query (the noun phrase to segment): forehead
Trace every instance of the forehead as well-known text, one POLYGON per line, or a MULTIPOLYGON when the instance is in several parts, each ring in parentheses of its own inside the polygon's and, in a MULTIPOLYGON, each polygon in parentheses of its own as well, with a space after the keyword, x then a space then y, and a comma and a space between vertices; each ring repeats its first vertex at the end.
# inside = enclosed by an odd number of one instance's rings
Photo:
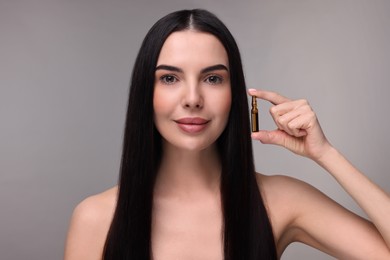
POLYGON ((190 30, 183 31, 175 32, 169 36, 163 45, 159 57, 157 65, 161 64, 184 65, 188 65, 188 63, 195 65, 208 66, 211 64, 222 64, 228 67, 228 59, 226 51, 221 42, 212 34, 190 30))

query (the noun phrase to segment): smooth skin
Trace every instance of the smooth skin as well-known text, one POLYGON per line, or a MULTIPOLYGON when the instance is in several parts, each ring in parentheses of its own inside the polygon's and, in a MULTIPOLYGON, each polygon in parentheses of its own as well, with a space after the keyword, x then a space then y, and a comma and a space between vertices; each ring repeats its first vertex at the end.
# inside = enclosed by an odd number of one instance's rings
MULTIPOLYGON (((171 34, 162 48, 157 65, 165 65, 156 70, 155 92, 154 97, 155 123, 163 137, 163 158, 156 182, 154 196, 152 230, 152 252, 155 260, 210 259, 223 259, 222 218, 219 184, 221 167, 214 142, 224 128, 231 98, 227 56, 222 44, 212 35, 191 30, 171 34), (202 132, 187 133, 176 125, 175 120, 184 117, 200 117, 211 121, 202 132), (226 95, 224 100, 219 99, 219 95, 226 95)), ((308 184, 290 177, 255 175, 266 205, 273 229, 279 258, 288 245, 294 242, 305 243, 339 259, 390 259, 390 224, 388 220, 390 213, 390 200, 388 195, 356 169, 328 142, 322 131, 315 114, 306 100, 291 100, 273 92, 251 89, 248 94, 272 103, 271 114, 277 127, 275 131, 262 131, 252 134, 252 138, 266 144, 280 145, 299 155, 310 158, 328 171, 357 202, 370 218, 370 222, 350 212, 308 184)), ((77 206, 72 217, 65 252, 65 260, 76 260, 101 259, 105 240, 112 218, 116 202, 117 186, 109 190, 86 199, 77 206)))

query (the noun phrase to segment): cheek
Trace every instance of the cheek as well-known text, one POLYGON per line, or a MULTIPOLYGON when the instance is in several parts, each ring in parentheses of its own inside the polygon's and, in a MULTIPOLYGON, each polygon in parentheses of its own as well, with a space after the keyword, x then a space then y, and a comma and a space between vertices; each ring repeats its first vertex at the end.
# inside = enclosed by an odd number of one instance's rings
POLYGON ((170 108, 169 107, 170 102, 169 101, 169 97, 159 90, 159 88, 156 88, 154 92, 153 100, 153 104, 154 114, 157 115, 161 113, 165 113, 163 112, 170 108))
POLYGON ((153 101, 154 119, 156 124, 159 119, 166 118, 166 117, 170 118, 175 109, 177 102, 176 98, 174 93, 169 92, 162 90, 157 87, 156 87, 154 92, 153 101))
POLYGON ((164 102, 164 100, 161 95, 159 90, 156 88, 155 88, 153 96, 153 107, 154 111, 159 111, 159 109, 163 106, 164 102))
POLYGON ((162 110, 164 106, 162 105, 164 104, 163 100, 162 100, 158 98, 154 98, 153 101, 153 106, 154 114, 155 114, 162 110))
POLYGON ((153 103, 154 117, 154 121, 158 126, 159 117, 161 116, 161 112, 165 111, 164 110, 164 104, 165 102, 163 98, 159 95, 158 91, 155 90, 153 98, 153 103))
POLYGON ((218 96, 220 97, 216 100, 215 101, 215 107, 219 108, 218 109, 218 112, 223 115, 227 115, 225 116, 228 117, 230 111, 231 105, 231 93, 230 91, 218 96))

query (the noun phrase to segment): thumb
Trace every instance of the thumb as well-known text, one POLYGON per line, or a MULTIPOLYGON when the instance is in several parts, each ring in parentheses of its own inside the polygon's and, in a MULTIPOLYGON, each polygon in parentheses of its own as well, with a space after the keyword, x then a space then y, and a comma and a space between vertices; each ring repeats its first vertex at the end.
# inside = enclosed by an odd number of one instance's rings
POLYGON ((289 138, 288 134, 286 132, 279 130, 277 130, 269 131, 262 130, 258 132, 253 132, 251 135, 252 138, 260 141, 261 143, 266 144, 272 144, 277 145, 284 146, 286 138, 289 138))

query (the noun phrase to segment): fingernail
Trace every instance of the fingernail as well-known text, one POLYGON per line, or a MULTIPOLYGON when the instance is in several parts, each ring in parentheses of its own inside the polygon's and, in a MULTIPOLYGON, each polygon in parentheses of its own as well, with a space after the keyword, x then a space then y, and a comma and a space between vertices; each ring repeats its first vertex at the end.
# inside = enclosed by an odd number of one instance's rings
POLYGON ((249 91, 248 92, 252 93, 256 92, 256 89, 251 88, 247 90, 249 91))

